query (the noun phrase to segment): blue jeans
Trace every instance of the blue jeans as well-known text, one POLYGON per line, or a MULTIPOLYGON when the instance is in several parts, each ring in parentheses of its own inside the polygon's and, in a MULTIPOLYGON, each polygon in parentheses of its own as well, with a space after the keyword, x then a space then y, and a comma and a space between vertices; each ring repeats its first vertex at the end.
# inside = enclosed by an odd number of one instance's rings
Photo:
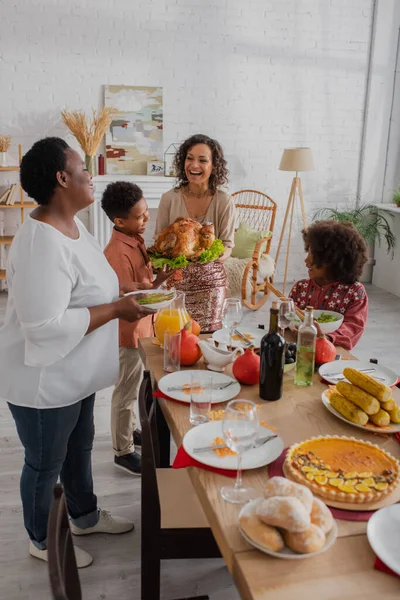
POLYGON ((37 409, 8 404, 15 421, 18 434, 25 451, 25 460, 20 485, 25 527, 33 543, 40 549, 46 549, 47 526, 52 498, 52 490, 59 476, 64 487, 69 514, 76 525, 81 528, 93 527, 98 521, 97 499, 93 492, 91 457, 94 435, 94 406, 95 394, 69 406, 51 409, 37 409))

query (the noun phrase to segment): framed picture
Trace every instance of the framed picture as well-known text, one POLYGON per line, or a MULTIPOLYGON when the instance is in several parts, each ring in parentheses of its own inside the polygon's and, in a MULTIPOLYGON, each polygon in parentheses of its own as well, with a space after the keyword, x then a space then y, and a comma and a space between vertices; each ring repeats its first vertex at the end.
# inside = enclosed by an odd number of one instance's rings
POLYGON ((147 162, 147 175, 156 176, 163 176, 164 174, 164 162, 160 161, 151 161, 147 162))

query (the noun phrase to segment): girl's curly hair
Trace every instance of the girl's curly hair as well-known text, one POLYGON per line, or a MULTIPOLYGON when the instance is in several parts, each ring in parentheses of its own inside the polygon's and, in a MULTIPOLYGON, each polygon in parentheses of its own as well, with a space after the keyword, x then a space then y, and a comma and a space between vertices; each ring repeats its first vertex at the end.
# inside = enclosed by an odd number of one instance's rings
POLYGON ((310 250, 314 262, 317 267, 327 266, 329 277, 334 281, 349 284, 353 284, 360 278, 364 265, 367 261, 367 247, 363 238, 351 222, 340 222, 333 220, 322 220, 314 223, 302 232, 306 253, 310 250))
POLYGON ((218 187, 227 183, 228 177, 227 161, 225 159, 221 145, 215 140, 203 134, 195 134, 184 141, 179 148, 174 157, 174 164, 177 180, 176 188, 178 189, 188 184, 188 180, 184 168, 186 157, 189 151, 197 144, 205 144, 210 148, 212 155, 213 170, 209 180, 209 188, 212 193, 215 193, 218 187))

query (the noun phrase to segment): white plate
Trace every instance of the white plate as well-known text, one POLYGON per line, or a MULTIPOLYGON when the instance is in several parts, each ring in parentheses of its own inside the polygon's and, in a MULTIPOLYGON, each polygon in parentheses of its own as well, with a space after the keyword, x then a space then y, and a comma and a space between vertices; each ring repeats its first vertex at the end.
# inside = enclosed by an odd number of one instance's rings
POLYGON ((394 433, 400 431, 400 424, 391 423, 385 427, 380 427, 368 422, 367 425, 362 425, 351 422, 342 415, 331 405, 327 394, 323 391, 322 397, 322 401, 325 407, 333 414, 341 420, 355 427, 368 431, 372 433, 394 433))
MULTIPOLYGON (((332 528, 326 536, 326 542, 324 547, 317 551, 305 554, 299 554, 288 548, 284 547, 281 551, 277 552, 268 549, 254 542, 241 528, 239 522, 239 529, 243 537, 254 547, 267 554, 278 558, 295 560, 312 557, 325 552, 333 545, 337 537, 337 525, 334 519, 332 528)), ((250 516, 255 513, 257 506, 264 498, 258 498, 245 505, 241 510, 239 514, 239 521, 242 516, 250 516)))
MULTIPOLYGON (((183 441, 183 447, 190 456, 196 460, 208 466, 230 470, 236 470, 238 460, 236 455, 220 457, 213 451, 198 453, 193 452, 194 448, 207 446, 212 444, 213 440, 217 437, 223 437, 222 428, 222 420, 217 421, 213 421, 194 427, 185 434, 183 441)), ((278 437, 264 444, 263 446, 249 450, 243 453, 242 462, 242 467, 244 470, 258 468, 269 464, 279 457, 283 450, 284 446, 282 439, 278 437)), ((263 437, 271 431, 259 425, 258 437, 263 437)))
MULTIPOLYGON (((254 328, 248 328, 244 326, 240 326, 236 329, 244 335, 248 334, 253 337, 248 341, 256 348, 260 348, 262 338, 266 335, 267 331, 262 329, 254 328)), ((228 329, 224 328, 214 332, 212 336, 215 342, 226 344, 229 344, 229 334, 228 329)), ((241 347, 242 348, 247 347, 239 340, 232 339, 232 347, 235 348, 241 347)))
MULTIPOLYGON (((163 377, 158 381, 158 386, 161 392, 174 399, 190 404, 190 394, 183 391, 169 391, 168 388, 189 385, 191 384, 191 374, 195 373, 196 375, 203 374, 210 376, 211 372, 208 370, 186 370, 174 372, 163 377)), ((213 389, 211 404, 216 404, 224 402, 234 398, 240 393, 241 387, 239 383, 234 379, 222 373, 213 372, 213 385, 228 383, 234 381, 235 383, 224 389, 220 390, 213 389)))
POLYGON ((320 376, 331 384, 335 384, 339 381, 326 375, 329 373, 333 373, 337 374, 342 373, 346 367, 353 368, 358 370, 363 369, 375 369, 375 373, 369 373, 373 377, 375 375, 383 379, 380 380, 386 385, 391 387, 395 385, 399 377, 390 369, 381 365, 370 363, 371 362, 352 360, 340 360, 327 363, 321 366, 318 371, 320 376))
POLYGON ((172 293, 175 295, 169 300, 163 301, 152 304, 147 304, 143 306, 151 309, 160 310, 169 306, 172 301, 176 298, 176 291, 174 290, 150 289, 152 290, 138 290, 124 294, 125 296, 134 295, 142 295, 146 296, 156 294, 165 294, 166 296, 172 293))
POLYGON ((376 511, 368 521, 367 530, 367 535, 370 545, 377 556, 392 570, 398 575, 400 575, 400 504, 395 504, 376 511))

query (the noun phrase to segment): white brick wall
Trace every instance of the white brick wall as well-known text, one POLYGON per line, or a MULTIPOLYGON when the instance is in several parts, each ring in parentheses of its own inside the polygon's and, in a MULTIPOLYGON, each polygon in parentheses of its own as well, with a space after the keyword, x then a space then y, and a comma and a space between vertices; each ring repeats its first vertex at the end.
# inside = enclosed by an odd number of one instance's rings
MULTIPOLYGON (((58 116, 62 108, 89 110, 102 104, 102 84, 159 85, 164 86, 164 119, 165 147, 197 131, 217 137, 232 163, 231 191, 246 187, 265 191, 279 203, 279 218, 276 230, 276 239, 291 182, 291 174, 277 171, 282 151, 287 146, 308 145, 315 154, 316 171, 301 176, 308 214, 312 216, 318 207, 355 201, 372 9, 372 0, 162 0, 69 0, 3 0, 1 7, 1 35, 2 57, 0 63, 1 97, 0 130, 11 133, 15 142, 23 142, 25 150, 37 139, 46 135, 66 135, 58 116)), ((290 280, 302 275, 302 250, 298 232, 292 254, 290 280)))

